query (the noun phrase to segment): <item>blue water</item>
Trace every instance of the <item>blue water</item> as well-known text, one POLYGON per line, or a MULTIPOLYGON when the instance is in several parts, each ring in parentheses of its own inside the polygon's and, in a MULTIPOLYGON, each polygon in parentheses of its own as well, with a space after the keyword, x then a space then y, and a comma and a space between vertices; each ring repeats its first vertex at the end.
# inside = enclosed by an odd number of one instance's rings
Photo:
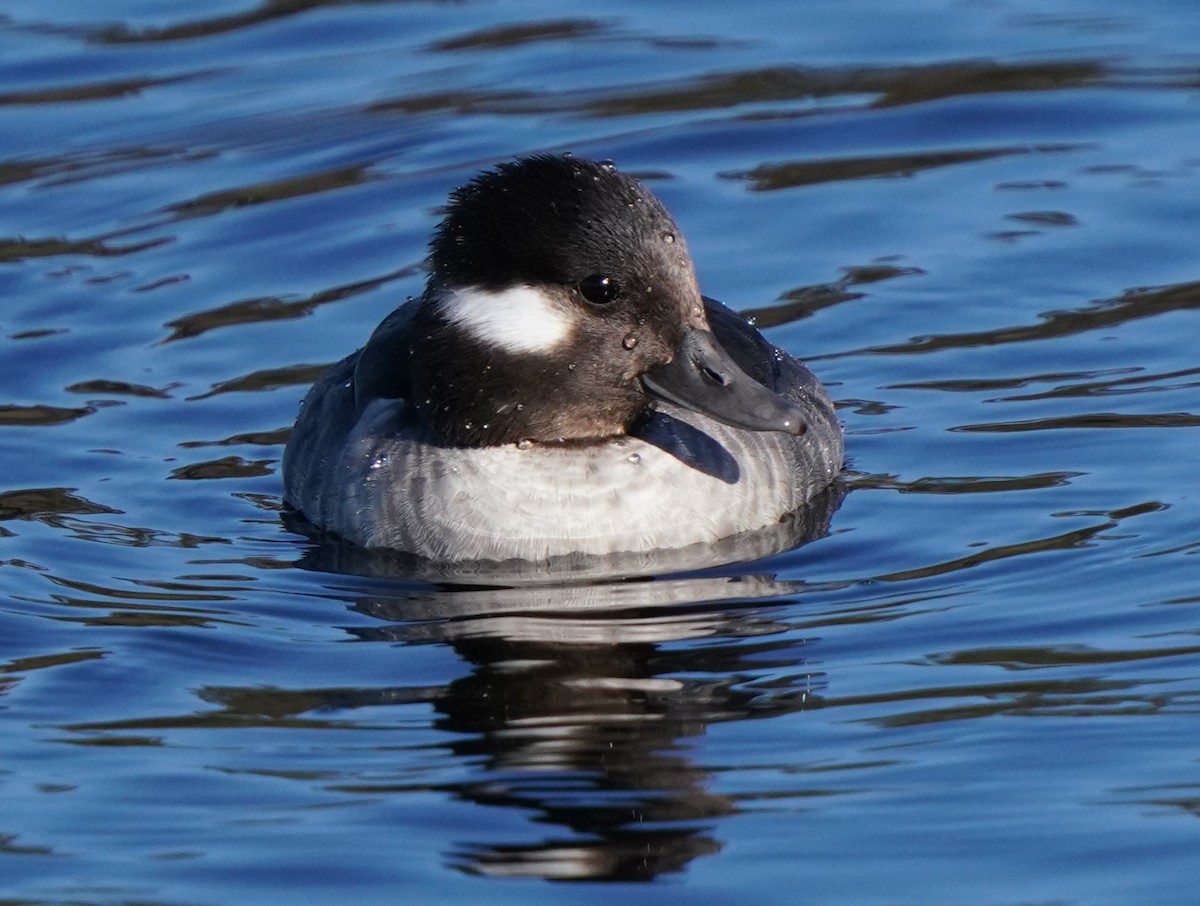
POLYGON ((0 901, 27 904, 554 902, 945 904, 1193 903, 1200 828, 1200 526, 1196 498, 1200 371, 1194 352, 1200 294, 1200 16, 1191 0, 996 2, 519 3, 9 0, 0 21, 0 901), (848 492, 819 540, 766 560, 641 581, 460 589, 341 568, 281 521, 279 458, 300 398, 322 368, 360 345, 389 309, 421 289, 424 243, 448 191, 482 167, 515 154, 568 148, 642 175, 673 211, 693 250, 704 291, 746 312, 828 383, 847 429, 848 492))

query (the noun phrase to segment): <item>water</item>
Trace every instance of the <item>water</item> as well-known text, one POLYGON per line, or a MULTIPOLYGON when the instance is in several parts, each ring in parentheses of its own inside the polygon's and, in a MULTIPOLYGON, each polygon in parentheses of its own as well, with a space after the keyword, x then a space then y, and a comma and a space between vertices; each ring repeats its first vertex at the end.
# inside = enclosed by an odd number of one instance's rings
POLYGON ((181 2, 10 0, 0 21, 0 475, 0 791, 0 899, 36 904, 549 901, 1078 904, 1193 902, 1199 808, 1200 604, 1195 486, 1200 407, 1193 339, 1200 291, 1195 225, 1200 214, 1200 16, 1187 0, 692 4, 181 2), (286 529, 279 516, 281 448, 305 387, 420 284, 424 242, 448 190, 485 165, 519 152, 570 149, 640 173, 672 209, 696 257, 704 291, 745 311, 828 382, 848 431, 849 494, 805 529, 828 536, 767 560, 645 581, 509 589, 486 578, 462 590, 368 574, 286 529))

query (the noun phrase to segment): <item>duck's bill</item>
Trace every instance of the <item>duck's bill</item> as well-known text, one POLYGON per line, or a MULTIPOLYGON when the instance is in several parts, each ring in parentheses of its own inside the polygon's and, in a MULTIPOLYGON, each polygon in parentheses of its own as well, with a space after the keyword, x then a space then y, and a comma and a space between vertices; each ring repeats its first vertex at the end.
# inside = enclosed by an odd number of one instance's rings
POLYGON ((805 431, 806 425, 799 409, 783 397, 768 389, 745 373, 721 346, 710 331, 688 327, 678 354, 672 362, 649 371, 640 377, 644 388, 652 395, 706 415, 730 426, 759 431, 778 431, 798 435, 805 431))

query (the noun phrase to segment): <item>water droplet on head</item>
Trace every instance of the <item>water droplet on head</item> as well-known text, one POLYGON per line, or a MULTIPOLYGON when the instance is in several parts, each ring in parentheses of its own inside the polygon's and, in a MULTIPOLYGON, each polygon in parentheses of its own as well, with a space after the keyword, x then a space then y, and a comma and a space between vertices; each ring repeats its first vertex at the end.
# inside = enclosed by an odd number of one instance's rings
POLYGON ((665 232, 662 236, 663 241, 668 244, 672 244, 677 240, 674 234, 670 232, 665 232))
POLYGON ((638 345, 638 339, 636 335, 630 334, 625 337, 622 342, 623 347, 627 350, 632 350, 638 345))
POLYGON ((533 445, 533 440, 525 438, 518 441, 516 445, 518 449, 525 450, 530 449, 533 445))
POLYGON ((629 455, 627 459, 630 463, 634 464, 638 464, 642 461, 639 453, 634 452, 629 455))
POLYGON ((575 371, 577 367, 578 366, 574 363, 568 363, 566 368, 570 371, 575 371))
POLYGON ((616 169, 615 163, 610 159, 605 159, 598 162, 599 167, 606 172, 614 172, 616 169))
POLYGON ((374 459, 369 466, 370 471, 374 472, 386 466, 389 462, 389 458, 387 454, 382 454, 374 459))

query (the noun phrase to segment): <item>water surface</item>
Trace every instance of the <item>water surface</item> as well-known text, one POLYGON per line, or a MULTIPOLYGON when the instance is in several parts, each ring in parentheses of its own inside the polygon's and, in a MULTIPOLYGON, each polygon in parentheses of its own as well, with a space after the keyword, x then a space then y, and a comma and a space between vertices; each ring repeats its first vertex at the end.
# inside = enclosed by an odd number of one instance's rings
POLYGON ((1200 17, 1190 3, 1032 2, 689 3, 179 2, 11 0, 0 17, 0 716, 0 900, 35 904, 555 901, 1068 904, 1190 902, 1200 835, 1200 603, 1196 501, 1200 186, 1200 17), (374 574, 289 530, 281 518, 281 449, 306 386, 423 282, 424 242, 449 189, 511 154, 566 150, 615 161, 653 186, 686 232, 706 292, 745 312, 828 383, 847 429, 848 492, 813 518, 811 543, 762 560, 657 576, 511 588, 487 575, 465 587, 374 574))

